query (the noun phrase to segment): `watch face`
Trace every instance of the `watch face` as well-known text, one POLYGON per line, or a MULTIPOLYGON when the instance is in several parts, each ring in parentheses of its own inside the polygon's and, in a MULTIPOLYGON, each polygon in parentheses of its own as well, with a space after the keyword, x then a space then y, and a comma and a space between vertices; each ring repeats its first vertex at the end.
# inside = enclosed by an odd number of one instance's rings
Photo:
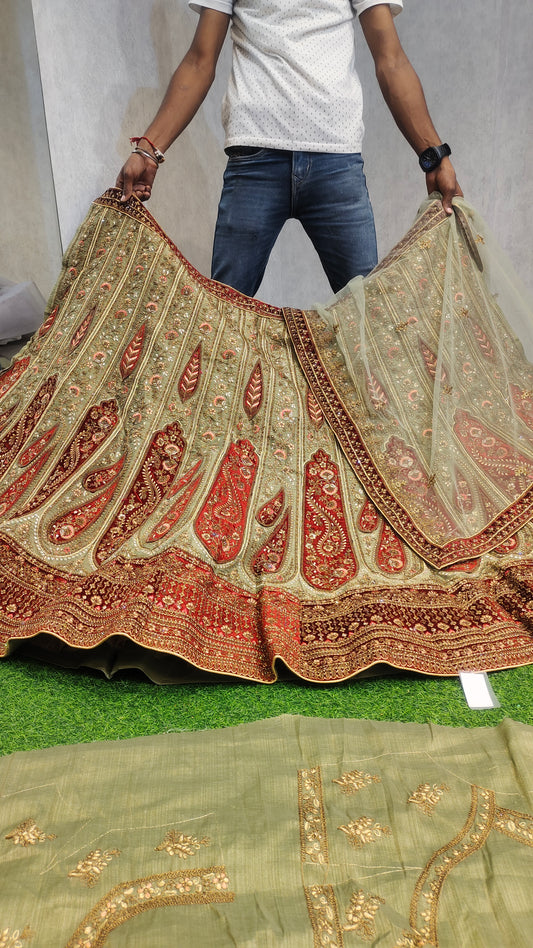
POLYGON ((440 158, 436 149, 432 147, 428 147, 419 157, 419 161, 420 165, 424 171, 428 172, 434 169, 440 162, 440 158))

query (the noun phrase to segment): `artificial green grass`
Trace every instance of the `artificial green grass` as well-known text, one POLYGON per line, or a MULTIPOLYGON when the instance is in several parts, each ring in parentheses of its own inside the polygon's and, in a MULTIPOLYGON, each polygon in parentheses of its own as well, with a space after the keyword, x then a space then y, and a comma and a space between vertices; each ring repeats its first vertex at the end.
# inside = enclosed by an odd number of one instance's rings
POLYGON ((468 727, 496 725, 506 716, 533 726, 533 666, 492 673, 491 681, 502 708, 487 711, 473 711, 468 708, 458 679, 425 677, 406 674, 358 680, 330 687, 308 685, 300 682, 281 682, 274 685, 238 684, 189 684, 158 686, 137 675, 124 675, 109 681, 92 671, 69 671, 14 658, 0 662, 0 754, 80 742, 123 739, 156 733, 224 727, 289 713, 321 717, 342 717, 427 723, 468 727))

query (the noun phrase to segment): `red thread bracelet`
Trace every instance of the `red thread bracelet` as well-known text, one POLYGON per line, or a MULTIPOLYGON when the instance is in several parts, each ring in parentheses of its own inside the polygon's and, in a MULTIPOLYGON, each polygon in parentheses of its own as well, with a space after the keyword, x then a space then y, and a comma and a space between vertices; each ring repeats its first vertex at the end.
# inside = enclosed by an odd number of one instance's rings
POLYGON ((130 143, 133 145, 137 145, 142 140, 144 140, 150 145, 154 152, 154 156, 158 164, 163 162, 165 160, 162 152, 145 135, 139 137, 134 137, 130 138, 130 143))

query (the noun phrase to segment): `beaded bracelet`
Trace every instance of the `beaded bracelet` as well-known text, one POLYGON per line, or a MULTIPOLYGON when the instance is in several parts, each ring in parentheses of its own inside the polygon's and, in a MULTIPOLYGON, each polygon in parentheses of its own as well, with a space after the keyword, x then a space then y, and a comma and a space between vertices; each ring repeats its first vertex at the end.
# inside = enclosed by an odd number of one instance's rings
POLYGON ((165 160, 164 154, 144 135, 140 137, 134 137, 130 138, 130 144, 138 146, 139 141, 143 140, 147 141, 151 148, 153 149, 154 155, 152 156, 157 162, 159 164, 163 163, 165 160))

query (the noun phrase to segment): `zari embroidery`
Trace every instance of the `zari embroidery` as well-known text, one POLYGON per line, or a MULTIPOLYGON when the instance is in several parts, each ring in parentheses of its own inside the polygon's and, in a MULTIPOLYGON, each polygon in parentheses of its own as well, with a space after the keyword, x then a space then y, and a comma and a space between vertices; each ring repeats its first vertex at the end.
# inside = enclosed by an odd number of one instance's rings
POLYGON ((57 385, 57 376, 54 376, 45 381, 17 422, 7 432, 0 441, 0 475, 4 474, 33 431, 49 403, 57 385))
POLYGON ((408 803, 412 803, 418 807, 426 815, 431 816, 442 797, 444 793, 451 789, 446 785, 442 783, 439 787, 435 784, 424 783, 419 785, 416 790, 412 792, 408 798, 408 803))
POLYGON ((528 846, 533 847, 533 816, 527 814, 504 808, 496 807, 493 828, 499 832, 511 838, 528 846))
POLYGON ((253 419, 261 407, 263 396, 263 379, 261 363, 259 360, 253 369, 244 391, 243 400, 243 407, 249 419, 253 419))
POLYGON ((93 887, 99 880, 103 871, 115 856, 119 856, 121 851, 117 849, 105 850, 96 849, 88 853, 86 857, 78 862, 75 868, 68 873, 68 877, 77 878, 81 879, 88 887, 93 887))
POLYGON ((34 933, 28 925, 21 931, 17 929, 12 932, 8 927, 0 931, 0 948, 23 948, 23 941, 28 941, 33 937, 34 933))
POLYGON ((248 510, 249 500, 259 463, 259 458, 252 443, 247 440, 241 440, 231 445, 223 459, 208 496, 195 521, 195 532, 216 563, 229 562, 237 556, 242 545, 248 510))
POLYGON ((357 792, 372 783, 381 783, 381 777, 356 770, 343 773, 340 778, 333 779, 332 782, 338 785, 342 793, 349 794, 353 794, 357 792))
POLYGON ((212 841, 207 837, 200 838, 190 835, 186 835, 177 831, 171 830, 165 834, 163 841, 155 847, 155 851, 165 851, 172 856, 176 855, 180 858, 185 859, 195 854, 202 846, 206 846, 212 841))
POLYGON ((342 927, 339 918, 337 904, 332 885, 312 885, 304 888, 308 912, 314 935, 313 948, 343 948, 344 943, 342 927))
POLYGON ((346 836, 349 842, 355 849, 359 849, 384 837, 391 836, 392 832, 389 826, 381 824, 370 817, 363 816, 346 824, 338 827, 346 836))
POLYGON ((323 802, 323 793, 320 767, 316 767, 298 771, 298 792, 301 862, 325 865, 329 862, 327 831, 323 802))
POLYGON ((344 931, 354 931, 363 941, 372 941, 376 934, 375 916, 382 904, 385 904, 385 900, 379 896, 370 894, 365 894, 363 890, 358 890, 352 894, 349 906, 346 910, 346 915, 347 921, 343 926, 344 931))
POLYGON ((14 845, 19 845, 24 847, 31 846, 50 840, 57 838, 55 834, 45 834, 37 825, 34 819, 30 817, 23 821, 9 833, 4 838, 12 841, 14 845))
POLYGON ((314 588, 324 590, 336 590, 356 576, 358 566, 351 544, 345 517, 338 467, 324 451, 320 450, 315 453, 305 467, 305 489, 304 530, 302 560, 302 570, 306 579, 314 588))
POLYGON ((235 894, 229 890, 229 880, 224 866, 215 866, 194 870, 178 870, 123 882, 114 887, 100 900, 83 920, 68 942, 65 948, 102 948, 109 933, 136 915, 145 911, 171 905, 222 903, 235 901, 235 894))
POLYGON ((19 379, 29 366, 30 362, 30 357, 25 357, 25 358, 15 361, 12 366, 0 374, 0 398, 2 398, 19 379))

